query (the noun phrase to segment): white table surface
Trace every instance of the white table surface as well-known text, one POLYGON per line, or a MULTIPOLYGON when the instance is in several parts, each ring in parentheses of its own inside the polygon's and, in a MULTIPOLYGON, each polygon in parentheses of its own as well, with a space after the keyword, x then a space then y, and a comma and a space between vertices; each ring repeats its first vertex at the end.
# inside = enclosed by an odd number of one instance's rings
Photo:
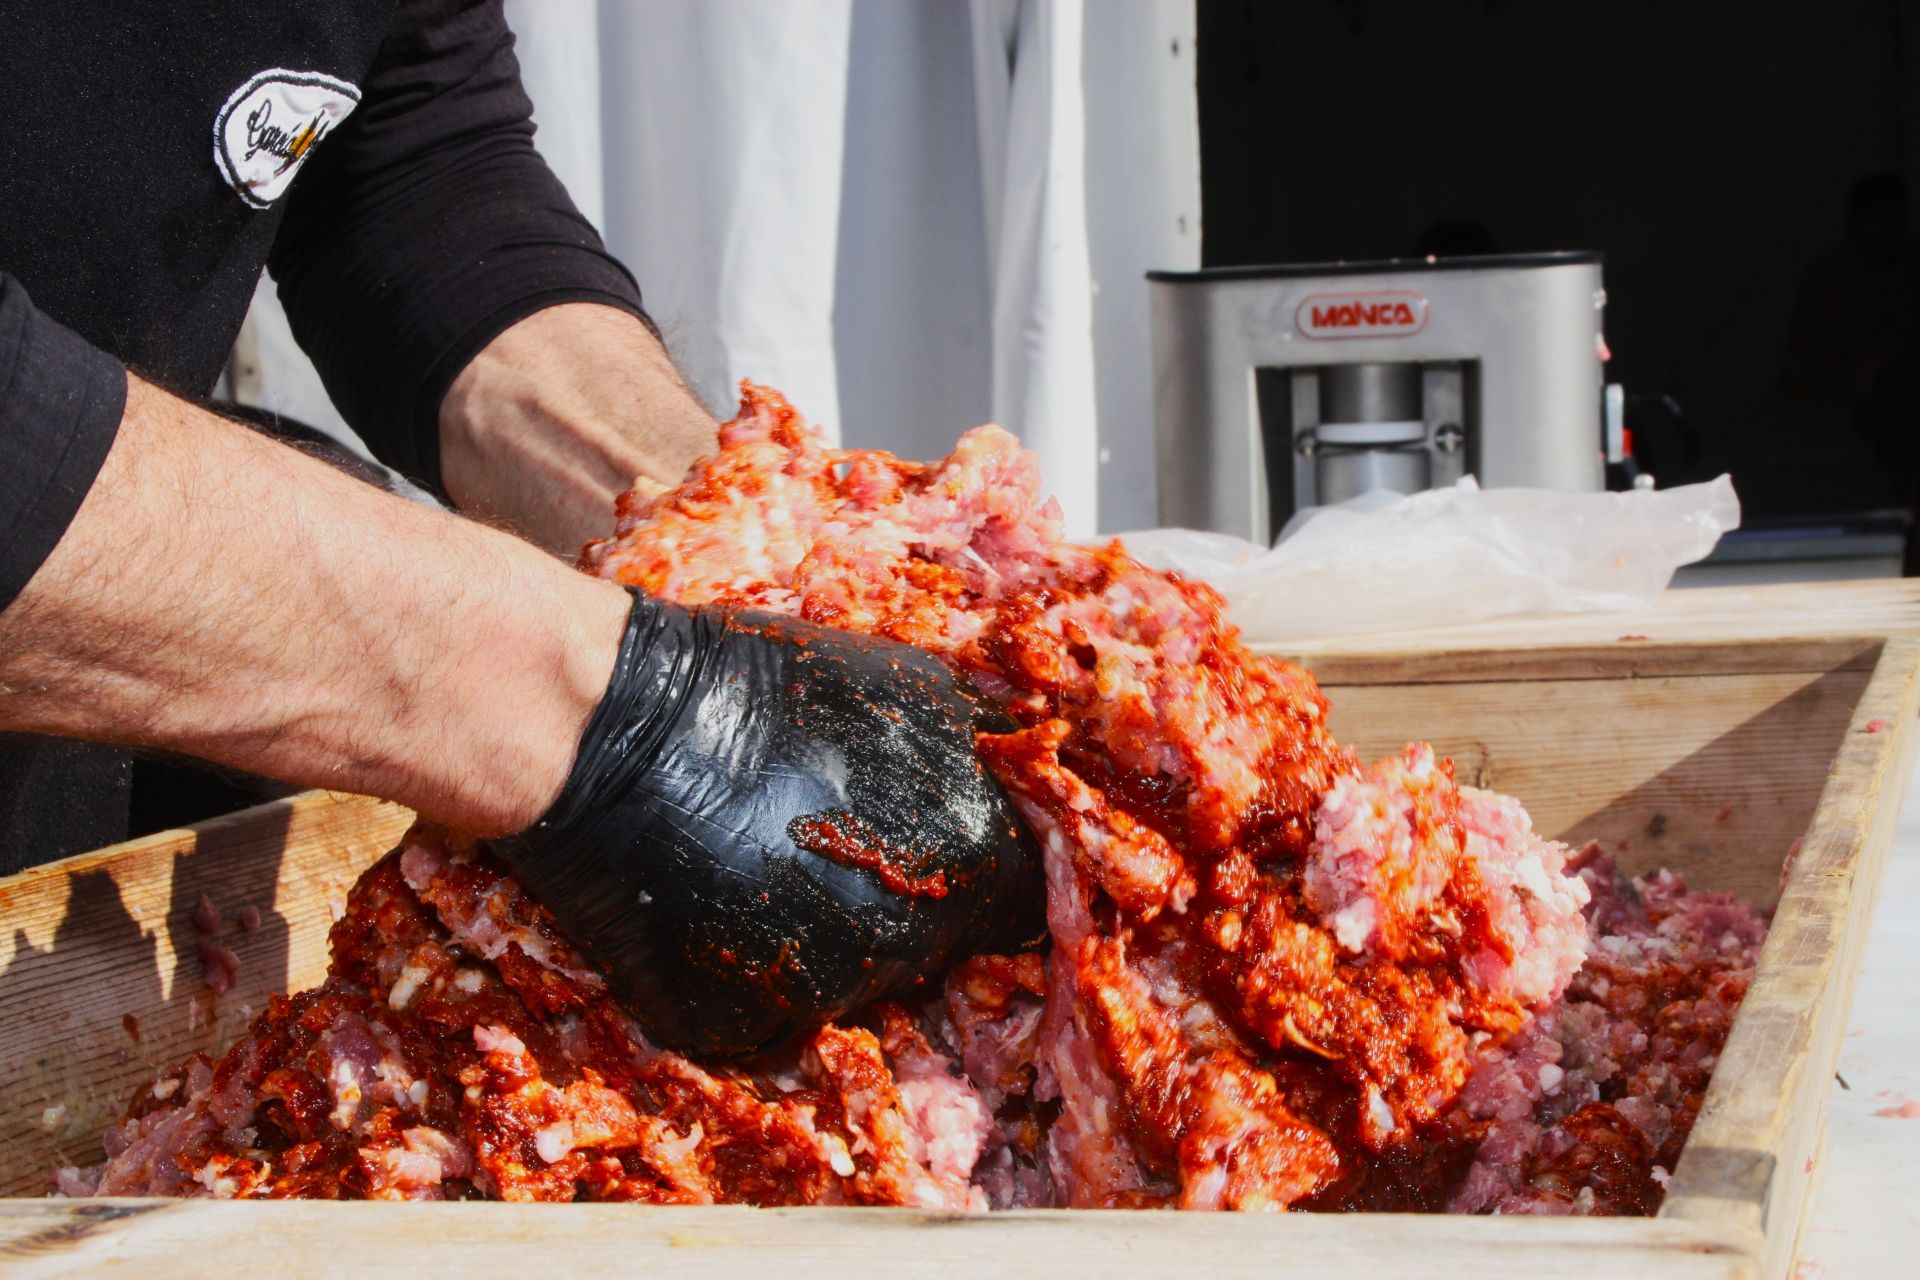
POLYGON ((1920 1276, 1920 767, 1915 767, 1879 894, 1842 1050, 1838 1074, 1847 1087, 1835 1083, 1829 1092, 1828 1143, 1816 1185, 1813 1214, 1803 1235, 1794 1280, 1857 1280, 1920 1276), (1913 1116, 1893 1115, 1909 1102, 1913 1116))

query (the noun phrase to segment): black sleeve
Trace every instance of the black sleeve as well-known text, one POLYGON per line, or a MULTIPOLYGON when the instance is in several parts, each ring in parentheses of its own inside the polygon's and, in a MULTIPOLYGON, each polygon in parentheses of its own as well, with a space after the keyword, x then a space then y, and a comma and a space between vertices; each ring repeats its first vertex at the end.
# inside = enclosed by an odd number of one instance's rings
POLYGON ((454 378, 487 342, 525 315, 562 301, 591 300, 620 306, 645 319, 635 281, 611 256, 532 146, 531 103, 522 88, 500 0, 403 0, 352 116, 320 145, 291 190, 269 263, 298 341, 313 359, 336 406, 381 459, 436 493, 442 493, 437 419, 440 403, 454 378))
POLYGON ((0 610, 12 602, 65 533, 113 443, 124 409, 127 376, 122 365, 37 309, 19 282, 0 270, 0 610))

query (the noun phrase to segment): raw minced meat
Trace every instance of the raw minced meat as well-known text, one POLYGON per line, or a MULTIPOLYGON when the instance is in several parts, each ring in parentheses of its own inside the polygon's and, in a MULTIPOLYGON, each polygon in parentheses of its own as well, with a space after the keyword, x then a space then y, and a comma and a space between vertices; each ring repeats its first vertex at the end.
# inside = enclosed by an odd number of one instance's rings
POLYGON ((361 878, 331 936, 332 974, 316 991, 276 999, 217 1063, 196 1056, 138 1095, 126 1121, 105 1135, 105 1165, 64 1181, 67 1193, 404 1198, 624 1199, 674 1203, 907 1203, 948 1210, 984 1207, 985 1194, 968 1183, 989 1126, 985 1107, 970 1082, 899 1005, 871 1007, 862 1026, 830 1027, 744 1078, 710 1071, 653 1045, 607 996, 604 982, 514 881, 469 842, 422 826, 361 878))
POLYGON ((1650 1213, 1657 1208, 1767 936, 1765 921, 1750 905, 1729 895, 1690 892, 1681 878, 1666 871, 1636 882, 1624 881, 1598 846, 1588 845, 1574 863, 1591 893, 1592 954, 1561 1000, 1503 1043, 1484 1046, 1456 1106, 1486 1129, 1473 1165, 1451 1196, 1454 1211, 1650 1213))
POLYGON ((1537 835, 1517 801, 1455 785, 1450 766, 1421 744, 1366 769, 1327 732, 1327 701, 1305 670, 1242 647, 1210 588, 1138 565, 1120 547, 1067 544, 1030 455, 996 427, 972 430, 937 464, 829 448, 777 394, 749 385, 716 453, 672 490, 648 485, 621 497, 613 536, 586 549, 584 569, 686 604, 765 609, 926 647, 1008 708, 1020 727, 978 744, 1043 845, 1050 943, 1041 954, 973 957, 917 1004, 883 1003, 767 1059, 713 1070, 651 1045, 545 913, 470 840, 422 826, 360 881, 332 938, 333 969, 319 990, 276 1001, 218 1062, 191 1061, 135 1103, 99 1170, 63 1172, 62 1188, 223 1195, 449 1196, 989 1206, 1114 1206, 1648 1210, 1659 1168, 1683 1140, 1761 934, 1757 916, 1662 879, 1635 895, 1537 835))
POLYGON ((1586 883, 1565 873, 1566 847, 1535 835, 1525 810, 1513 798, 1453 784, 1450 763, 1436 760, 1430 746, 1422 742, 1360 774, 1337 779, 1315 812, 1315 840, 1302 873, 1305 899, 1345 952, 1408 962, 1437 947, 1455 963, 1469 984, 1490 997, 1510 999, 1525 1010, 1556 999, 1587 954, 1587 930, 1579 911, 1590 898, 1586 883), (1473 914, 1483 913, 1481 944, 1468 946, 1473 914))

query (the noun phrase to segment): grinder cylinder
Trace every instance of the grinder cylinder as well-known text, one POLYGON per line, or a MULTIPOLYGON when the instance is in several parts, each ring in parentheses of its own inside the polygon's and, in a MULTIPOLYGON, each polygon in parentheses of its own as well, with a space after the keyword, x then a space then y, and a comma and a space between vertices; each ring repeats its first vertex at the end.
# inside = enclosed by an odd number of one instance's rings
POLYGON ((1422 449, 1358 448, 1324 452, 1316 459, 1317 485, 1326 502, 1338 502, 1378 489, 1388 489, 1401 494, 1414 494, 1431 486, 1429 454, 1422 449))
POLYGON ((1330 424, 1420 421, 1422 417, 1421 372, 1418 363, 1359 363, 1328 365, 1318 371, 1321 422, 1330 424))
POLYGON ((1339 502, 1381 487, 1405 494, 1417 493, 1432 484, 1430 460, 1425 446, 1421 368, 1416 362, 1329 364, 1317 372, 1321 424, 1316 433, 1315 491, 1321 502, 1339 502))

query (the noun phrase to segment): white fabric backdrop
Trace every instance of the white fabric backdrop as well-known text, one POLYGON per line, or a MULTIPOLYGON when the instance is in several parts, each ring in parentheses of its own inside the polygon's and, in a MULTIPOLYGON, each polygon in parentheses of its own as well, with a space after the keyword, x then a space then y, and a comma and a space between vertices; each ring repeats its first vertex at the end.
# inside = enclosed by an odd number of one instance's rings
MULTIPOLYGON (((698 394, 724 411, 741 376, 774 384, 847 443, 933 457, 971 424, 996 419, 1034 447, 1076 533, 1153 525, 1151 386, 1143 271, 1198 263, 1198 140, 1193 93, 1192 0, 507 0, 544 154, 640 281, 649 306, 698 394)), ((250 397, 311 419, 330 417, 269 303, 253 327, 262 377, 250 397)))

